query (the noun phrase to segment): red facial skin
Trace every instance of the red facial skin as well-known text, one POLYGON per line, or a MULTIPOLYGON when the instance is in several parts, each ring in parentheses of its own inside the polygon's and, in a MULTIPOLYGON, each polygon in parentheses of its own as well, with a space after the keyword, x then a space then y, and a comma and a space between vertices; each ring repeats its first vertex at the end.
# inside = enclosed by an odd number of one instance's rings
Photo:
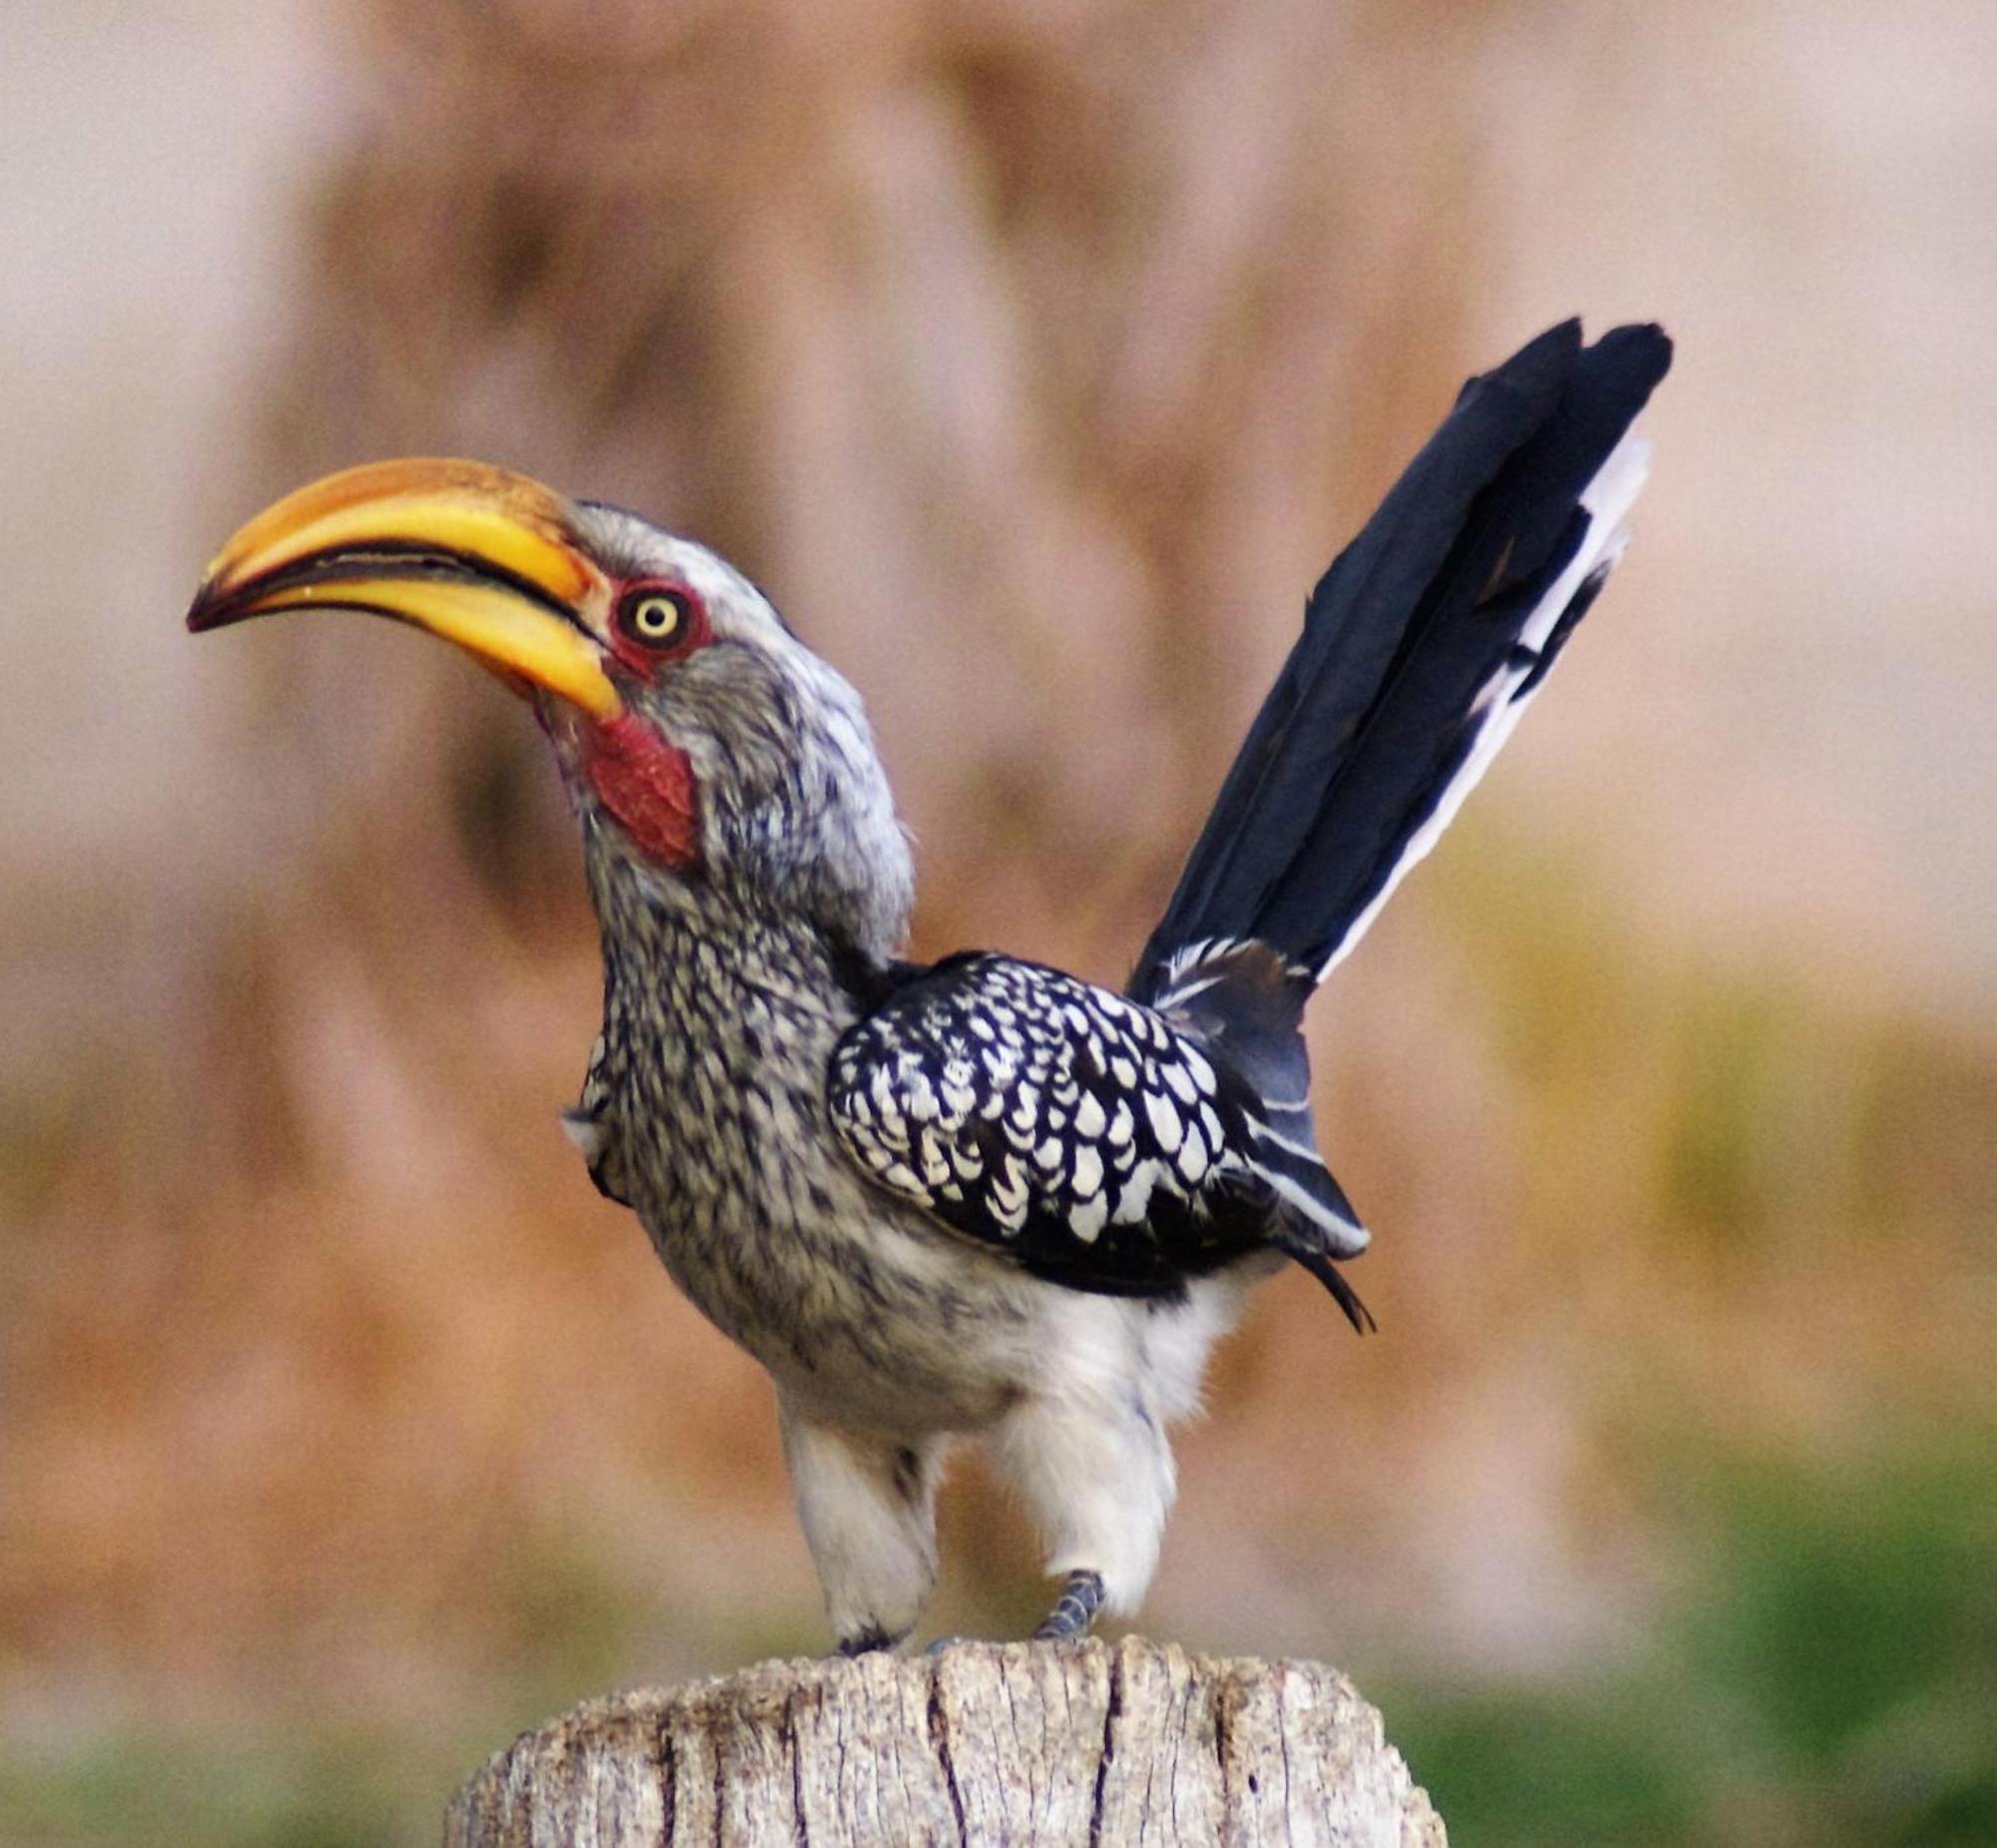
MULTIPOLYGON (((591 726, 581 770, 599 799, 643 853, 678 872, 693 869, 700 861, 698 793, 689 757, 633 712, 591 726)), ((646 681, 711 640, 711 631, 701 599, 682 583, 644 579, 621 586, 608 644, 613 658, 633 676, 646 681), (663 647, 649 645, 624 626, 623 613, 648 595, 670 595, 685 612, 680 631, 663 647)))

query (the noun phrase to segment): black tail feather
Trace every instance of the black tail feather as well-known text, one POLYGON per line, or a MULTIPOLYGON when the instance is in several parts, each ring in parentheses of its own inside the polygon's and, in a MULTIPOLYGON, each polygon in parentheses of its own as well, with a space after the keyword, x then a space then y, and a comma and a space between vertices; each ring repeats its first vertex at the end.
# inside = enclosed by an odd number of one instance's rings
POLYGON ((1314 1276, 1330 1294, 1358 1334, 1377 1333, 1379 1328, 1372 1314, 1331 1259, 1323 1254, 1307 1248, 1287 1244, 1282 1247, 1286 1254, 1314 1276))
POLYGON ((1573 320, 1544 333, 1496 370, 1468 382, 1452 413, 1310 596, 1302 634, 1252 728, 1131 980, 1132 993, 1156 992, 1173 952, 1208 939, 1263 939, 1291 962, 1321 974, 1402 868, 1427 847, 1423 832, 1481 769, 1477 748, 1507 707, 1528 697, 1598 588, 1608 560, 1569 590, 1562 577, 1584 542, 1601 554, 1609 535, 1595 530, 1582 498, 1668 366, 1671 344, 1656 326, 1622 326, 1587 348, 1573 320), (1536 647, 1520 643, 1529 623, 1544 631, 1536 647), (1561 609, 1542 607, 1558 591, 1561 609))

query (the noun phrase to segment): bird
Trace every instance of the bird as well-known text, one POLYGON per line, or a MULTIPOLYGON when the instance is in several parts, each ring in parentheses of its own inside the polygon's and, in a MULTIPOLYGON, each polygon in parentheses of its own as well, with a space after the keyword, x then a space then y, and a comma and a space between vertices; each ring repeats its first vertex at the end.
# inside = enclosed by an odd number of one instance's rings
POLYGON ((1310 1104, 1303 1008, 1445 827, 1517 722, 1621 555, 1649 449, 1633 425, 1672 358, 1660 326, 1623 324, 1591 343, 1570 319, 1475 378, 1308 597, 1298 636, 1121 990, 988 948, 908 961, 914 861, 860 697, 747 577, 702 544, 484 462, 427 458, 364 463, 299 489, 243 525, 209 565, 186 620, 197 633, 285 611, 354 610, 413 625, 462 648, 531 705, 574 804, 604 963, 603 1020, 566 1127, 599 1191, 635 1212, 674 1283, 774 1379, 784 1458, 839 1652, 901 1646, 917 1628, 937 1574, 936 1493, 953 1446, 978 1440, 1032 1517, 1055 1597, 1033 1636, 1058 1643, 1137 1609, 1154 1572, 1177 1482, 1168 1431, 1196 1409, 1205 1360, 1262 1280, 1292 1262, 1315 1277, 1356 1330, 1373 1322, 1344 1272, 1370 1235, 1320 1153, 1310 1104))

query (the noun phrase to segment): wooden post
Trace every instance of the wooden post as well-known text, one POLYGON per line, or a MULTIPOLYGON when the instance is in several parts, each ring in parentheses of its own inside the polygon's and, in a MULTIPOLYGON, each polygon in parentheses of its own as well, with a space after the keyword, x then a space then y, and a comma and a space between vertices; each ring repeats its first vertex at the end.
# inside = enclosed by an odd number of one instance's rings
POLYGON ((459 1790, 447 1813, 446 1848, 634 1848, 697 1843, 853 1848, 935 1843, 1127 1848, 1137 1844, 1378 1844, 1385 1848, 1443 1848, 1444 1828, 1397 1752, 1384 1743, 1380 1717, 1337 1672, 1313 1663, 1210 1658, 1130 1637, 1116 1644, 956 1644, 941 1655, 766 1663, 728 1677, 590 1702, 502 1751, 459 1790))

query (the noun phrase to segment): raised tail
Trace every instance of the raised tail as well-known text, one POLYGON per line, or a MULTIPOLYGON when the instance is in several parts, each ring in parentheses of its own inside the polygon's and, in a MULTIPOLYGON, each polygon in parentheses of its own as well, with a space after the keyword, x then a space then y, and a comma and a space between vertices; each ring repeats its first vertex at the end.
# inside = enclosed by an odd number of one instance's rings
POLYGON ((1356 943, 1402 876, 1427 853, 1502 744, 1621 554, 1624 518, 1644 480, 1648 448, 1630 427, 1670 364, 1671 342, 1656 325, 1621 326, 1588 347, 1575 320, 1546 331, 1493 371, 1470 380, 1447 418, 1309 596, 1302 633, 1247 736, 1128 985, 1133 996, 1196 1024, 1249 1062, 1268 1102, 1268 1174, 1309 1266, 1362 1249, 1366 1239, 1312 1143, 1299 1019, 1308 993, 1356 943))
POLYGON ((1249 733, 1131 979, 1131 992, 1150 1000, 1204 940, 1262 940, 1321 979, 1353 945, 1402 875, 1426 853, 1503 742, 1620 554, 1623 518, 1645 477, 1646 446, 1628 430, 1670 362, 1670 342, 1658 326, 1625 326, 1584 347, 1578 320, 1546 331, 1498 368, 1467 383, 1452 412, 1311 594, 1301 635, 1249 733))

